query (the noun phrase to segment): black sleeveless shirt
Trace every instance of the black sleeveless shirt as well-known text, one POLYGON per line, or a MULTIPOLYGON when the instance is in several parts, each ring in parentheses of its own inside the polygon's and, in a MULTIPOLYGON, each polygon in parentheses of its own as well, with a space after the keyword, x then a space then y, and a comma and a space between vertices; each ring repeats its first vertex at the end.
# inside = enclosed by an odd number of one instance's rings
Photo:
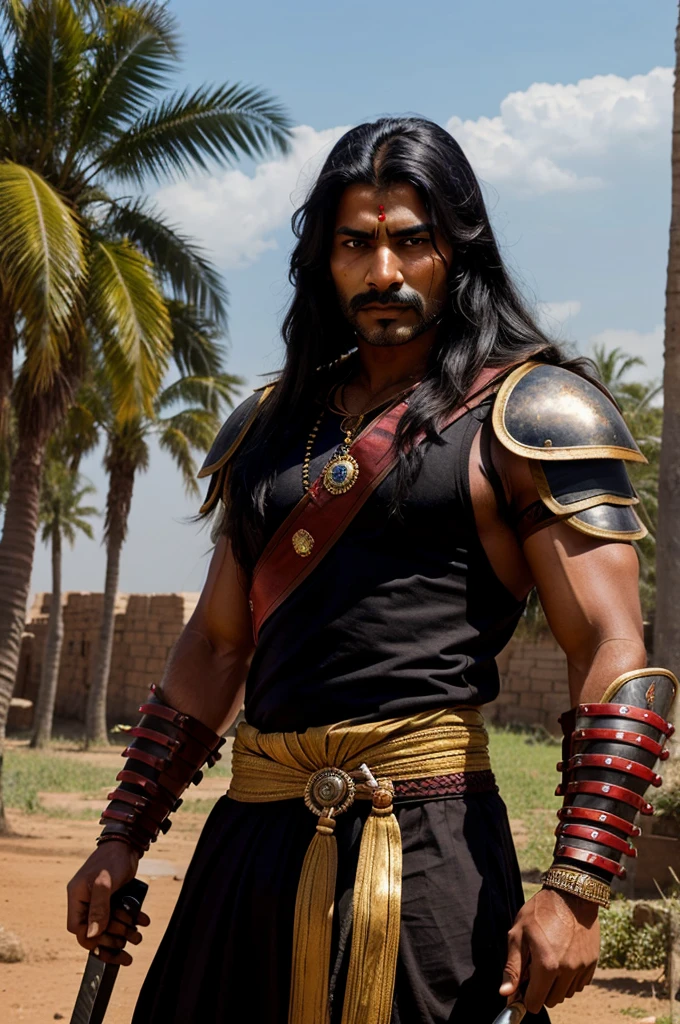
MULTIPOLYGON (((263 624, 246 683, 245 714, 248 722, 263 731, 295 731, 345 720, 371 721, 454 705, 488 703, 498 695, 499 681, 495 658, 513 633, 525 605, 506 589, 492 569, 477 535, 470 493, 468 466, 472 441, 492 410, 491 398, 459 418, 440 435, 444 445, 425 443, 422 468, 398 516, 390 512, 395 473, 391 474, 379 485, 338 541, 306 579, 263 624)), ((306 425, 279 466, 268 512, 268 535, 273 533, 302 496, 301 467, 310 424, 306 425)), ((309 477, 314 481, 341 441, 340 415, 327 411, 315 442, 309 477)))

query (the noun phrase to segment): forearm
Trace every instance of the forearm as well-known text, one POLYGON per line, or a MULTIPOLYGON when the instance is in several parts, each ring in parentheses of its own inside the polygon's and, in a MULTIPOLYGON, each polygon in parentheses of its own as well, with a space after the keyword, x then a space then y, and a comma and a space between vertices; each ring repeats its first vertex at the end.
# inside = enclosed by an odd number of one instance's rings
POLYGON ((597 701, 614 679, 627 672, 646 667, 647 657, 642 637, 631 631, 626 636, 623 630, 618 630, 622 635, 603 637, 595 635, 584 642, 579 649, 571 652, 568 656, 568 676, 571 701, 572 707, 583 701, 597 701))
POLYGON ((193 716, 217 733, 223 733, 234 721, 242 705, 246 677, 252 652, 252 644, 212 640, 207 631, 189 622, 171 652, 161 682, 164 701, 177 709, 193 716))

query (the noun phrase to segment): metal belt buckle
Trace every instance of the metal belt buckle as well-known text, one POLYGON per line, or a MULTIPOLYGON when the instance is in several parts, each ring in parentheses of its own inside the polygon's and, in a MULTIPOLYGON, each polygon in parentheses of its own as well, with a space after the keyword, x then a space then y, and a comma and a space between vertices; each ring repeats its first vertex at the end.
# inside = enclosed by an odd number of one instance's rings
POLYGON ((328 812, 332 810, 335 815, 342 813, 350 807, 355 797, 355 783, 349 774, 336 767, 328 767, 315 772, 308 780, 304 795, 304 801, 309 810, 318 816, 329 816, 328 812))

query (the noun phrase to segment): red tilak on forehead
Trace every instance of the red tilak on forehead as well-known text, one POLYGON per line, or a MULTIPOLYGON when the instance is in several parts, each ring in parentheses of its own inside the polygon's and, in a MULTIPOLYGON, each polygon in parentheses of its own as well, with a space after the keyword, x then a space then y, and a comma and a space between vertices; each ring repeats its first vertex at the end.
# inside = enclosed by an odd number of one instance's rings
POLYGON ((385 209, 383 204, 378 205, 378 220, 381 222, 385 221, 386 217, 384 210, 385 209))

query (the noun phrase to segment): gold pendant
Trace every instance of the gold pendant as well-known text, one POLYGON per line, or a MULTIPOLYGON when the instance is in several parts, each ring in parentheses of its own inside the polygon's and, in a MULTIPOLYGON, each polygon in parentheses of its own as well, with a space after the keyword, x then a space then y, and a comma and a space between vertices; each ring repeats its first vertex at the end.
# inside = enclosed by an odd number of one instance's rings
POLYGON ((351 489, 355 484, 359 474, 359 464, 350 454, 336 455, 329 461, 324 470, 322 480, 325 489, 331 494, 336 495, 344 493, 351 489))

